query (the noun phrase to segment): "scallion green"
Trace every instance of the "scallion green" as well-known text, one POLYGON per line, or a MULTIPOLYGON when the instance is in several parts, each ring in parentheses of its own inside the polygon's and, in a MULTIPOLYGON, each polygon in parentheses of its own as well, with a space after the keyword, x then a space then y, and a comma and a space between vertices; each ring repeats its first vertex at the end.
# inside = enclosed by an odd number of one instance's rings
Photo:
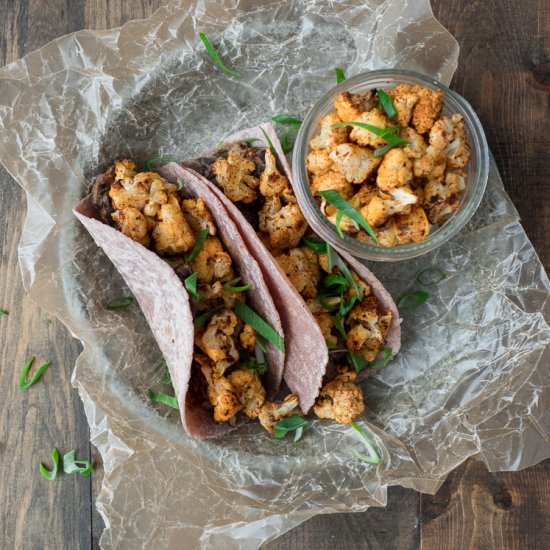
POLYGON ((446 273, 442 270, 436 267, 428 267, 419 273, 416 279, 418 283, 426 287, 433 286, 444 280, 446 277, 446 273))
POLYGON ((203 246, 209 232, 208 228, 205 228, 200 231, 194 246, 189 254, 185 256, 185 260, 189 263, 193 261, 200 252, 203 246))
POLYGON ((30 381, 27 381, 27 376, 28 372, 32 365, 36 357, 31 356, 25 364, 22 370, 20 375, 19 388, 21 390, 26 390, 36 383, 40 379, 43 374, 51 365, 51 361, 49 361, 40 366, 40 367, 31 379, 30 381))
POLYGON ((219 311, 225 307, 222 303, 221 305, 216 306, 207 312, 195 317, 193 323, 195 328, 199 328, 203 326, 209 319, 219 311))
POLYGON ((388 117, 393 121, 397 115, 397 111, 391 99, 387 93, 382 89, 378 89, 376 94, 380 101, 382 106, 388 117))
POLYGON ((153 169, 153 165, 162 162, 167 162, 174 161, 174 158, 170 157, 166 157, 158 156, 159 157, 154 157, 146 161, 146 167, 147 171, 151 171, 153 169))
POLYGON ((180 410, 178 404, 176 397, 172 396, 162 393, 158 393, 150 389, 149 388, 148 393, 149 399, 154 402, 163 404, 167 406, 176 410, 180 410))
POLYGON ((241 78, 241 74, 237 72, 226 67, 220 58, 218 54, 210 42, 208 38, 205 33, 199 31, 199 36, 203 43, 207 51, 217 66, 223 71, 230 76, 237 78, 241 78))
POLYGON ((7 316, 9 315, 8 311, 2 310, 0 310, 0 317, 7 316))
POLYGON ((76 451, 72 450, 64 455, 63 460, 63 469, 64 473, 68 474, 79 473, 83 477, 89 476, 92 472, 93 468, 93 463, 89 460, 76 460, 75 457, 76 451))
POLYGON ((421 305, 426 302, 429 296, 427 292, 421 291, 414 291, 403 295, 399 298, 397 303, 397 307, 401 308, 402 307, 413 309, 415 309, 421 305))
POLYGON ((273 121, 283 125, 290 125, 299 126, 302 124, 302 120, 291 116, 292 115, 288 115, 280 114, 282 115, 277 115, 272 117, 273 121))
POLYGON ((285 352, 284 340, 273 327, 272 327, 244 302, 237 300, 235 303, 235 314, 243 321, 248 324, 258 333, 270 342, 282 352, 285 352))
POLYGON ((399 145, 408 144, 409 142, 398 136, 388 131, 388 129, 380 128, 371 124, 354 121, 337 123, 332 125, 333 128, 337 128, 349 126, 353 126, 361 128, 365 130, 369 131, 382 139, 388 143, 394 145, 394 146, 399 145))
POLYGON ((240 276, 236 278, 223 285, 223 289, 228 292, 237 293, 241 293, 253 288, 253 284, 248 284, 240 286, 236 286, 238 282, 242 281, 240 276))
POLYGON ((341 68, 335 68, 336 83, 339 84, 345 80, 346 80, 346 78, 344 72, 341 68))
POLYGON ((187 277, 184 281, 184 285, 187 291, 198 301, 200 301, 200 296, 197 291, 197 272, 193 272, 192 274, 187 277))
MULTIPOLYGON (((296 414, 294 414, 276 423, 274 427, 274 432, 272 436, 273 439, 281 439, 285 437, 287 433, 302 428, 306 427, 310 424, 308 420, 296 414)), ((295 443, 297 440, 295 438, 295 443)))
POLYGON ((368 456, 359 452, 355 450, 352 450, 352 454, 357 458, 362 461, 371 464, 379 464, 381 460, 380 456, 373 443, 361 430, 353 420, 351 424, 354 429, 359 435, 361 440, 365 446, 368 452, 368 456))
POLYGON ((387 347, 382 347, 379 352, 382 353, 383 357, 379 359, 376 359, 369 364, 369 368, 374 369, 381 369, 385 367, 392 359, 392 349, 387 347))
POLYGON ((52 470, 48 470, 41 462, 39 468, 39 469, 42 476, 47 480, 51 481, 56 479, 59 465, 59 454, 58 449, 54 447, 51 455, 53 462, 53 466, 52 470))
POLYGON ((132 305, 134 301, 134 296, 121 296, 112 300, 112 301, 105 305, 105 308, 111 310, 125 309, 132 305))

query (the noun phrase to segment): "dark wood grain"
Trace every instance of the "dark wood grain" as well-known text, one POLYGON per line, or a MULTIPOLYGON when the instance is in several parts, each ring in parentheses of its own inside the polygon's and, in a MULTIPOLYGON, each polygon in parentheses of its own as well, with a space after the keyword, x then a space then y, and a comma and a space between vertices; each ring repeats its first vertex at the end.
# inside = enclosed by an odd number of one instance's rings
MULTIPOLYGON (((89 443, 88 430, 79 398, 70 385, 70 374, 80 347, 60 323, 46 324, 47 316, 24 295, 16 254, 25 208, 24 194, 4 170, 0 170, 0 307, 11 311, 8 318, 0 318, 0 388, 0 549, 95 548, 104 525, 94 505, 101 482, 101 463, 89 443), (48 460, 53 445, 58 445, 62 453, 74 448, 82 457, 92 453, 97 465, 91 478, 72 476, 50 484, 38 474, 38 462, 48 460), (53 359, 52 366, 41 383, 24 393, 17 389, 19 369, 33 352, 39 360, 53 359)), ((453 87, 468 99, 479 114, 508 191, 520 211, 527 232, 547 269, 550 265, 550 37, 550 0, 536 0, 521 3, 511 0, 431 0, 436 15, 460 42, 461 56, 453 87)), ((315 517, 266 546, 269 550, 310 549, 451 549, 520 548, 524 550, 544 548, 550 536, 549 461, 519 473, 489 474, 481 462, 469 461, 452 473, 436 497, 398 488, 389 488, 388 507, 360 513, 315 517)), ((103 29, 121 25, 129 19, 147 17, 163 3, 157 0, 4 0, 0 1, 0 63, 7 64, 59 36, 83 28, 103 29)))

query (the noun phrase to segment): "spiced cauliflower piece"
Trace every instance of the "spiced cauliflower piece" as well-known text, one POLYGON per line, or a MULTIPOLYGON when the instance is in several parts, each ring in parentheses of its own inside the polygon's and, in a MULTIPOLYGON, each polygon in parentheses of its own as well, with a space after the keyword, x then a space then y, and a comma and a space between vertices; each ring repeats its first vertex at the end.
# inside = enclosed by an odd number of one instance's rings
POLYGON ((411 161, 402 149, 396 148, 389 151, 385 156, 379 168, 376 181, 378 188, 382 191, 389 192, 399 187, 407 186, 411 184, 413 179, 413 166, 411 161))
POLYGON ((239 336, 239 338, 242 348, 246 350, 253 350, 255 346, 257 341, 256 337, 256 333, 253 327, 249 324, 245 324, 239 336))
POLYGON ((412 125, 420 135, 427 133, 441 114, 443 106, 443 93, 440 88, 434 91, 416 86, 417 90, 418 100, 413 109, 412 118, 412 125))
POLYGON ((209 237, 205 239, 203 246, 192 263, 192 268, 197 274, 197 279, 199 283, 204 283, 209 284, 216 280, 231 280, 233 277, 232 262, 231 257, 228 253, 224 251, 222 244, 217 237, 209 237))
POLYGON ((430 225, 424 209, 420 207, 413 207, 408 214, 397 214, 393 219, 397 239, 400 244, 404 244, 411 241, 417 243, 424 241, 428 237, 430 230, 430 225))
POLYGON ((358 184, 364 181, 374 172, 383 159, 374 157, 374 151, 351 143, 337 145, 329 156, 333 163, 335 168, 345 177, 348 182, 358 184))
POLYGON ((236 315, 232 310, 226 308, 213 315, 209 322, 205 331, 200 337, 198 344, 205 354, 211 359, 214 364, 214 373, 218 376, 222 376, 226 369, 235 363, 239 358, 239 353, 236 346, 234 336, 238 322, 236 315))
POLYGON ((146 218, 143 215, 138 209, 131 207, 127 207, 116 211, 112 214, 112 218, 122 233, 127 236, 145 246, 149 245, 148 227, 146 218))
POLYGON ((274 428, 277 423, 285 418, 294 414, 301 414, 299 407, 299 397, 293 394, 289 394, 281 403, 266 401, 261 408, 258 416, 261 426, 270 433, 274 433, 274 428))
POLYGON ((375 184, 368 184, 364 183, 366 184, 361 185, 358 192, 353 195, 348 201, 355 209, 360 210, 365 206, 371 201, 373 197, 378 195, 378 190, 375 184))
MULTIPOLYGON (((363 146, 368 146, 376 149, 384 146, 388 143, 383 139, 372 132, 363 128, 354 126, 351 131, 350 136, 351 141, 363 146)), ((365 123, 383 129, 388 128, 388 119, 377 108, 373 108, 372 110, 364 112, 354 121, 365 123)))
POLYGON ((336 346, 338 340, 337 336, 333 332, 334 326, 334 322, 329 312, 325 310, 319 312, 313 313, 315 319, 320 328, 324 338, 328 345, 336 346))
POLYGON ((230 292, 225 291, 223 287, 223 283, 219 281, 215 281, 211 284, 202 283, 197 285, 197 291, 200 297, 200 301, 201 307, 207 309, 210 307, 214 307, 222 300, 226 308, 234 309, 235 300, 242 299, 242 293, 230 292))
POLYGON ((229 420, 239 412, 243 407, 231 382, 225 376, 217 376, 210 366, 202 365, 201 369, 208 383, 208 397, 210 402, 214 408, 213 416, 216 421, 221 422, 225 422, 229 420))
POLYGON ((256 168, 256 165, 253 160, 244 158, 238 155, 229 154, 227 160, 223 159, 218 159, 212 165, 212 169, 217 181, 223 189, 226 196, 233 202, 239 202, 250 203, 257 199, 258 195, 257 190, 259 183, 259 179, 252 175, 256 168))
POLYGON ((415 177, 420 178, 425 178, 431 180, 441 177, 445 172, 447 164, 444 152, 436 147, 431 145, 426 148, 426 152, 422 157, 413 159, 413 172, 415 177))
POLYGON ((270 249, 277 249, 292 248, 298 245, 307 228, 307 223, 298 205, 296 204, 287 204, 283 207, 279 197, 270 197, 265 200, 264 205, 259 213, 259 227, 261 231, 266 232, 269 236, 270 249))
POLYGON ((257 418, 260 413, 260 410, 265 401, 266 396, 266 392, 263 386, 258 373, 251 369, 243 369, 239 368, 230 373, 227 377, 233 387, 245 414, 251 418, 257 418))
POLYGON ((169 198, 169 202, 160 206, 157 216, 157 222, 152 231, 152 235, 155 245, 156 251, 160 254, 175 254, 185 252, 193 247, 196 239, 182 212, 176 197, 172 195, 169 198))
POLYGON ((208 235, 213 236, 216 234, 216 228, 211 214, 202 197, 197 198, 199 199, 186 199, 182 201, 181 206, 182 212, 189 225, 197 235, 204 229, 208 229, 208 235))
POLYGON ((446 149, 447 163, 450 168, 464 168, 470 161, 470 150, 467 139, 466 131, 462 115, 458 114, 452 116, 452 121, 454 129, 454 138, 446 149))
POLYGON ((276 158, 268 147, 265 153, 265 169, 260 177, 260 186, 259 184, 260 193, 265 197, 279 196, 289 187, 289 182, 287 178, 278 171, 276 164, 276 158))
POLYGON ((385 224, 389 218, 397 213, 404 213, 410 211, 410 206, 418 202, 418 198, 414 192, 408 187, 400 187, 390 191, 390 198, 383 198, 379 196, 373 197, 371 201, 364 207, 360 211, 370 225, 374 227, 379 227, 385 224))
POLYGON ((136 164, 130 159, 124 159, 115 163, 114 171, 115 173, 115 181, 128 182, 132 180, 136 173, 136 164))
POLYGON ((326 149, 314 149, 307 154, 306 161, 306 165, 308 170, 311 174, 318 175, 324 174, 330 170, 332 166, 332 161, 329 155, 330 151, 326 149))
POLYGON ((353 186, 345 177, 342 173, 332 170, 320 175, 315 175, 312 177, 311 188, 312 193, 314 196, 319 194, 320 191, 333 190, 337 192, 346 199, 350 199, 354 192, 353 186))
POLYGON ((353 383, 357 374, 346 369, 339 369, 339 374, 331 381, 327 383, 321 388, 320 393, 313 407, 313 412, 320 418, 333 420, 338 423, 343 424, 349 424, 358 416, 364 412, 365 408, 363 395, 361 389, 353 383))
POLYGON ((403 139, 410 142, 403 147, 404 153, 411 159, 417 159, 422 157, 426 154, 427 145, 422 135, 418 134, 412 127, 407 127, 402 129, 400 134, 403 139))
POLYGON ((447 220, 460 206, 460 197, 465 188, 466 173, 462 172, 447 172, 444 180, 439 180, 429 181, 424 188, 424 208, 428 210, 428 219, 433 224, 440 224, 447 220))
POLYGON ((145 206, 149 199, 149 195, 150 187, 142 182, 136 182, 135 184, 132 178, 127 178, 123 180, 115 180, 111 186, 109 192, 109 196, 111 199, 112 205, 115 210, 121 210, 128 207, 136 208, 141 211, 145 206))
POLYGON ((339 116, 335 113, 331 113, 321 118, 320 123, 321 128, 318 135, 310 141, 309 145, 311 149, 331 149, 339 144, 345 143, 348 141, 349 131, 349 127, 335 128, 331 127, 335 124, 342 122, 339 116))
POLYGON ((334 102, 334 106, 339 117, 343 122, 356 121, 362 114, 362 113, 372 108, 373 101, 372 100, 374 95, 372 91, 368 91, 363 93, 353 93, 345 91, 338 96, 334 102))
POLYGON ((300 248, 293 248, 287 252, 276 256, 277 261, 285 273, 296 290, 305 298, 312 298, 316 297, 321 280, 321 275, 318 258, 317 254, 305 246, 300 248))
POLYGON ((414 92, 411 86, 403 83, 397 86, 395 89, 387 91, 397 111, 397 116, 395 120, 400 126, 405 127, 409 126, 413 112, 413 110, 419 99, 418 94, 414 92))

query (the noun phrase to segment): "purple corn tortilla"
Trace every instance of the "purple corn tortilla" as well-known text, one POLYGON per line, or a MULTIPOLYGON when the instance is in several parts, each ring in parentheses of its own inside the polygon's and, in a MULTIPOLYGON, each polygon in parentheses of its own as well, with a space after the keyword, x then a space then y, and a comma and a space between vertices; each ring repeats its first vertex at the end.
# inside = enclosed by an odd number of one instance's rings
MULTIPOLYGON (((189 435, 199 438, 209 438, 220 437, 241 425, 242 421, 233 425, 215 422, 211 411, 194 402, 189 392, 193 360, 194 338, 193 320, 188 294, 172 267, 156 254, 132 240, 116 229, 101 222, 90 195, 80 201, 73 212, 92 236, 95 242, 107 255, 121 274, 139 303, 168 366, 180 410, 182 424, 189 435)), ((250 305, 280 334, 284 334, 279 316, 257 262, 250 254, 233 222, 229 219, 223 206, 200 179, 190 173, 185 176, 185 192, 190 197, 203 197, 215 222, 219 236, 244 281, 252 283, 253 287, 247 293, 250 305)), ((270 368, 264 379, 268 398, 272 399, 278 392, 283 375, 284 354, 269 343, 266 356, 270 368)))
MULTIPOLYGON (((260 264, 271 291, 277 302, 285 305, 280 310, 287 343, 287 351, 284 377, 290 389, 299 396, 302 408, 306 413, 317 397, 325 374, 334 374, 327 371, 328 359, 328 352, 324 338, 317 323, 303 299, 295 289, 277 262, 258 237, 253 227, 247 222, 237 206, 228 199, 219 188, 205 178, 202 180, 210 187, 227 209, 230 216, 238 227, 247 245, 260 264)), ((401 334, 399 313, 393 299, 373 273, 363 264, 343 251, 338 251, 342 257, 369 286, 383 308, 391 310, 393 314, 393 320, 386 338, 386 345, 392 349, 392 357, 396 355, 400 348, 401 334)), ((271 141, 292 188, 294 184, 291 168, 284 154, 274 127, 268 122, 259 127, 249 128, 234 134, 225 139, 225 144, 255 138, 265 143, 264 130, 271 141)), ((358 379, 363 379, 377 372, 372 369, 366 369, 359 374, 358 379)), ((160 170, 174 170, 175 163, 171 163, 160 170)), ((218 147, 208 152, 203 156, 215 155, 218 147)))

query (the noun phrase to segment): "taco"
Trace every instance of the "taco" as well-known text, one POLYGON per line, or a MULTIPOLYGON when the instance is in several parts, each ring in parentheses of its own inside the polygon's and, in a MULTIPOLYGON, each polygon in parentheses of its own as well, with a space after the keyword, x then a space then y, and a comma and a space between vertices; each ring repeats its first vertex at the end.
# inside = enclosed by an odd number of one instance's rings
POLYGON ((343 252, 337 253, 313 233, 301 211, 293 192, 290 168, 282 151, 274 129, 269 123, 233 135, 220 147, 195 160, 164 165, 159 171, 171 182, 190 173, 200 174, 226 208, 250 250, 258 261, 278 306, 287 338, 303 338, 304 326, 310 327, 314 322, 321 331, 322 337, 308 335, 308 350, 300 365, 294 362, 288 354, 285 362, 285 380, 293 393, 299 396, 303 411, 307 411, 321 392, 321 387, 343 369, 358 373, 358 379, 374 374, 396 355, 400 347, 400 318, 394 301, 371 271, 355 259, 343 252), (285 315, 286 310, 300 312, 301 318, 294 318, 292 327, 285 315), (301 384, 305 376, 316 383, 301 384), (302 306, 289 305, 296 302, 296 293, 302 306))
POLYGON ((290 396, 281 404, 270 402, 277 394, 282 380, 284 360, 284 337, 280 319, 257 261, 252 257, 224 207, 201 178, 190 174, 175 184, 168 183, 156 172, 138 172, 132 160, 121 160, 94 181, 91 193, 75 207, 75 214, 122 275, 141 307, 166 361, 179 406, 183 426, 189 435, 201 438, 222 436, 251 418, 257 418, 270 432, 275 421, 298 410, 298 397, 290 396))

